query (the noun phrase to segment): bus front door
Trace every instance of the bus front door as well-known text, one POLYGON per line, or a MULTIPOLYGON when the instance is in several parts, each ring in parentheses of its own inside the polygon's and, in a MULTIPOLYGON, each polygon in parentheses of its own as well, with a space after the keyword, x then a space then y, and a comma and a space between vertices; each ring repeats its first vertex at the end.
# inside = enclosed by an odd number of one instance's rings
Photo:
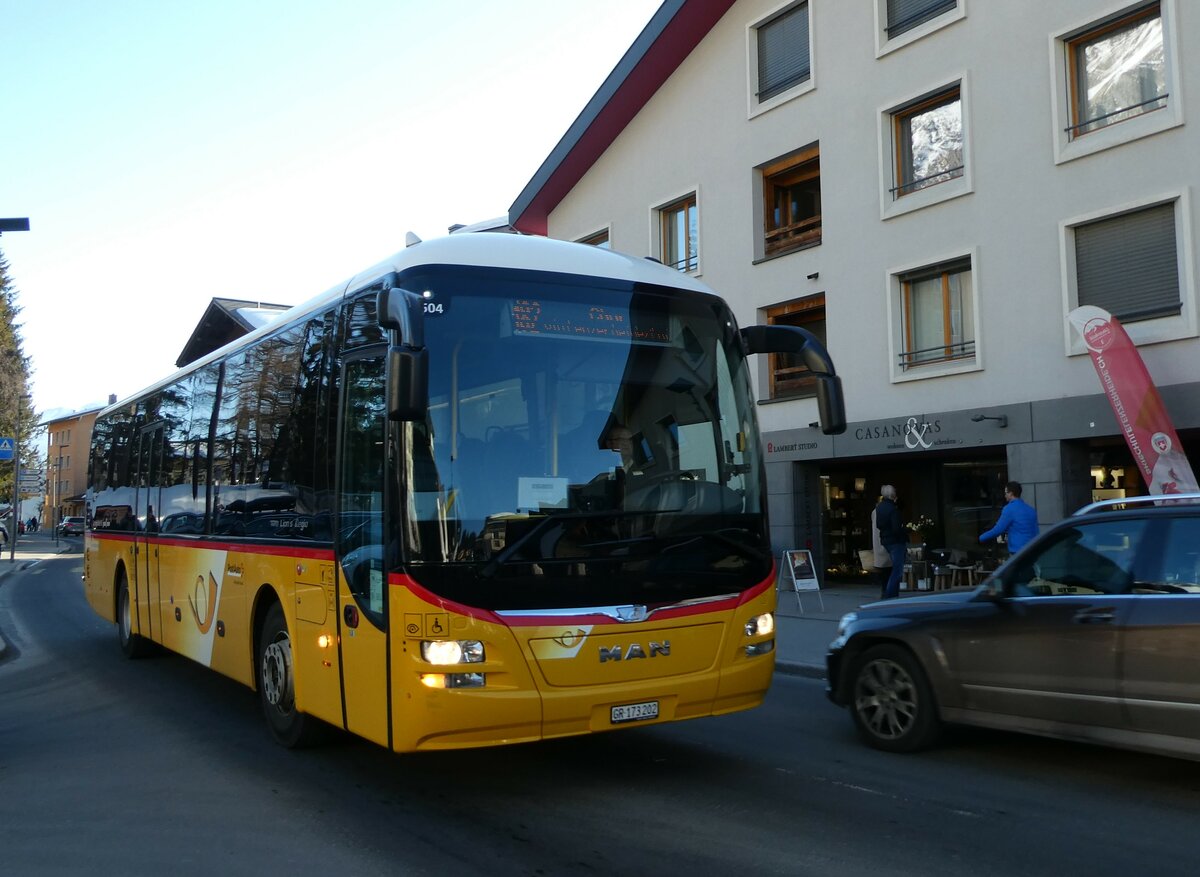
POLYGON ((132 593, 136 608, 137 625, 135 631, 147 638, 162 641, 163 627, 161 618, 158 547, 153 540, 158 530, 157 523, 164 444, 164 424, 160 422, 146 426, 141 430, 136 463, 137 470, 134 483, 137 487, 133 518, 130 522, 135 544, 135 570, 132 593))
POLYGON ((384 557, 387 413, 386 409, 383 354, 377 350, 347 359, 343 368, 338 461, 338 520, 336 542, 339 573, 338 591, 340 660, 344 722, 348 730, 390 748, 387 599, 384 557))

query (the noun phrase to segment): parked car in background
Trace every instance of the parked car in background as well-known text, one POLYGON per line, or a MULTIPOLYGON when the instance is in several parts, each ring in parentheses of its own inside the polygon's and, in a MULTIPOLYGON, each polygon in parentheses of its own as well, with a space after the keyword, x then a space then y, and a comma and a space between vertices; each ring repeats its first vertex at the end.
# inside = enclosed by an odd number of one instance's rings
POLYGON ((84 517, 78 516, 67 516, 58 526, 60 535, 65 536, 83 536, 85 525, 85 521, 84 517))
POLYGON ((1115 746, 1200 760, 1200 494, 1109 501, 1089 506, 1040 535, 976 589, 868 604, 844 616, 827 656, 828 697, 849 709, 861 738, 872 747, 892 751, 914 751, 935 742, 943 723, 961 723, 1115 746))

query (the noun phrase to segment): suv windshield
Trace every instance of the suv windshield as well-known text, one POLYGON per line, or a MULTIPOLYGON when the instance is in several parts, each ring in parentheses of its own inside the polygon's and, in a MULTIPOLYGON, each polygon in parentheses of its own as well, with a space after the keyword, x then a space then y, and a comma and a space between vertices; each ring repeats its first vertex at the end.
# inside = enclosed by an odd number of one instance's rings
POLYGON ((549 275, 506 275, 458 269, 428 270, 401 278, 406 288, 424 295, 431 398, 428 421, 406 426, 410 573, 420 584, 445 597, 496 610, 670 603, 740 591, 769 575, 771 561, 764 523, 758 444, 748 377, 733 319, 724 304, 711 295, 549 275))

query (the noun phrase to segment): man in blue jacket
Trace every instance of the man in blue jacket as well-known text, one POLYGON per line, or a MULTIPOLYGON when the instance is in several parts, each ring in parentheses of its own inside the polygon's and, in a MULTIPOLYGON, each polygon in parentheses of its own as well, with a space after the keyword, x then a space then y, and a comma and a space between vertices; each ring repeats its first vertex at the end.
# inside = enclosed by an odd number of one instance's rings
POLYGON ((1005 488, 1006 504, 995 526, 981 535, 978 540, 982 543, 1006 533, 1009 553, 1015 554, 1036 536, 1039 531, 1036 510, 1021 499, 1022 487, 1018 481, 1009 481, 1005 488))

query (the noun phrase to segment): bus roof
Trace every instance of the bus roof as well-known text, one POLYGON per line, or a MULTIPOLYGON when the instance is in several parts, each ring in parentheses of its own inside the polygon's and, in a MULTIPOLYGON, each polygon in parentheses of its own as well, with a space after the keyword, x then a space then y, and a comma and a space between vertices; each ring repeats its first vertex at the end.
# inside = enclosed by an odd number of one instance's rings
POLYGON ((445 236, 414 244, 309 300, 280 313, 276 319, 192 362, 143 389, 104 408, 98 416, 123 408, 131 401, 170 384, 184 375, 215 361, 284 325, 333 305, 348 292, 368 287, 387 275, 427 265, 473 266, 513 270, 536 271, 650 284, 712 294, 711 289, 688 275, 650 259, 640 259, 595 246, 532 236, 485 232, 445 236))

